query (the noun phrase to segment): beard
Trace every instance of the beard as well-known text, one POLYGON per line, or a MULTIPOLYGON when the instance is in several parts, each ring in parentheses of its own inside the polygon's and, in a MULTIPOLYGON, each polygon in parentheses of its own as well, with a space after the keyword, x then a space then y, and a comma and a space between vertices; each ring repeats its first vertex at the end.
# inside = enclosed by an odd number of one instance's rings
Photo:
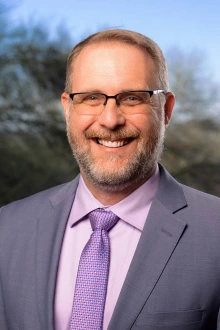
POLYGON ((67 124, 67 132, 68 140, 74 156, 80 168, 81 173, 90 181, 92 185, 104 191, 121 191, 134 185, 145 181, 151 176, 156 165, 163 151, 165 128, 162 111, 158 116, 158 108, 156 112, 152 111, 150 127, 147 136, 144 137, 138 129, 129 130, 124 128, 120 128, 113 130, 103 129, 96 131, 92 129, 88 129, 84 135, 79 135, 70 128, 70 120, 67 124), (137 139, 137 148, 135 152, 128 157, 114 154, 108 155, 101 159, 95 159, 91 152, 89 144, 89 140, 105 139, 108 140, 113 135, 116 140, 128 139, 127 140, 137 139), (123 159, 123 165, 119 167, 118 162, 123 159))

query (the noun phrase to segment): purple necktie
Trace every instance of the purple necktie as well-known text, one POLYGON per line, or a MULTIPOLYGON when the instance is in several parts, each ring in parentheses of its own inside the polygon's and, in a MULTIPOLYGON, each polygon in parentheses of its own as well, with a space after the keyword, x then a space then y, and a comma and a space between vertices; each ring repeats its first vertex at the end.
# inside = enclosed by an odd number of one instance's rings
POLYGON ((69 330, 82 330, 86 329, 91 330, 101 330, 103 327, 103 319, 106 295, 108 279, 110 255, 110 246, 108 234, 108 231, 115 225, 119 218, 112 212, 101 209, 97 209, 88 214, 93 232, 88 242, 82 252, 79 264, 76 282, 70 326, 69 330))

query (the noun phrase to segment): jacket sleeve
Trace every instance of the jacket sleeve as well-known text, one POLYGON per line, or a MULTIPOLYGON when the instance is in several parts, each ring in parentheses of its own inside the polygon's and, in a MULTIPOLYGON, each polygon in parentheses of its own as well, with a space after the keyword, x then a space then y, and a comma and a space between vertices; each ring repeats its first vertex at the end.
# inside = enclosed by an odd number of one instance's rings
MULTIPOLYGON (((3 292, 1 276, 1 268, 2 266, 0 262, 0 329, 3 330, 8 330, 6 319, 5 309, 3 297, 3 292)), ((0 210, 0 222, 1 220, 1 215, 2 207, 0 210)), ((1 261, 1 257, 0 259, 1 261)))

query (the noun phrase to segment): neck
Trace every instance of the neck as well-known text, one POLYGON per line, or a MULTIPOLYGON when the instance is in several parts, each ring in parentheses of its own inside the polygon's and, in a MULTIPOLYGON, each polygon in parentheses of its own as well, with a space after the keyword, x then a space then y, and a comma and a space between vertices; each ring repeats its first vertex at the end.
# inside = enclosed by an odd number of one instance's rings
POLYGON ((154 167, 147 176, 143 179, 137 182, 129 184, 123 189, 119 186, 117 191, 117 187, 114 187, 114 190, 111 189, 107 187, 102 187, 94 185, 88 178, 81 173, 82 176, 87 187, 96 199, 102 203, 104 205, 113 205, 119 202, 124 199, 137 189, 145 182, 151 177, 154 172, 156 167, 154 167))

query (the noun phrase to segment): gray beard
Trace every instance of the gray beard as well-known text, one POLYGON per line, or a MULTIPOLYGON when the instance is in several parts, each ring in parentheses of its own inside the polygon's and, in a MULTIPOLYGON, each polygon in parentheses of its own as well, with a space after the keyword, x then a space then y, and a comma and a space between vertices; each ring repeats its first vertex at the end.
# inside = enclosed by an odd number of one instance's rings
POLYGON ((67 136, 74 156, 80 168, 81 172, 93 186, 95 186, 101 190, 110 192, 118 191, 122 191, 136 184, 145 182, 152 174, 152 172, 156 165, 163 151, 165 127, 161 118, 160 122, 153 120, 152 127, 149 133, 147 144, 143 145, 140 135, 137 150, 133 158, 128 159, 126 165, 122 168, 118 168, 114 171, 109 171, 109 169, 114 168, 114 156, 109 156, 108 161, 108 169, 102 167, 98 164, 96 164, 89 150, 83 150, 82 145, 76 135, 70 132, 69 125, 67 125, 67 136))

